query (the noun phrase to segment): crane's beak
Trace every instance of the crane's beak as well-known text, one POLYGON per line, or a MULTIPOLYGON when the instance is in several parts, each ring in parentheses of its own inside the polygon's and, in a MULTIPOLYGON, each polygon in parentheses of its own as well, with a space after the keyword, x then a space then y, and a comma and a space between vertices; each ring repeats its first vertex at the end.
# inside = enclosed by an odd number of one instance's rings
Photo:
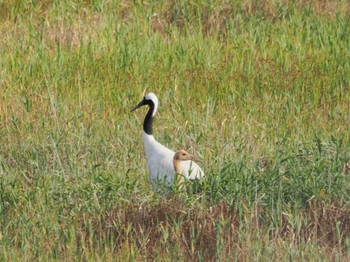
POLYGON ((188 159, 186 160, 190 160, 196 162, 201 162, 201 160, 195 156, 189 153, 188 154, 188 159))
POLYGON ((201 162, 201 160, 195 156, 192 155, 191 160, 195 162, 201 162))
MULTIPOLYGON (((188 153, 189 155, 189 160, 191 160, 197 162, 201 162, 201 160, 192 154, 188 153)), ((188 148, 184 151, 188 151, 190 148, 190 146, 188 146, 188 148)))
POLYGON ((145 105, 145 99, 144 99, 139 103, 135 106, 135 107, 131 109, 131 112, 135 111, 135 110, 144 105, 145 105))

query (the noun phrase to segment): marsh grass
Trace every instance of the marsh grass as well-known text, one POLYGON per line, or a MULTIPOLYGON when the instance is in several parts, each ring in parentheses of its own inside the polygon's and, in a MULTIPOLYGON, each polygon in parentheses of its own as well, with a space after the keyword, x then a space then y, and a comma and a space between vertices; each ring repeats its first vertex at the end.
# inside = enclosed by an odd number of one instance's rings
POLYGON ((4 260, 146 260, 269 260, 346 260, 349 255, 349 177, 344 166, 350 159, 348 125, 350 118, 349 76, 350 72, 349 4, 345 1, 199 1, 189 3, 185 1, 43 1, 12 1, 0 3, 0 177, 0 257, 4 260), (162 143, 175 150, 183 148, 199 156, 207 176, 201 184, 169 196, 161 196, 150 189, 140 132, 145 111, 130 113, 130 109, 149 91, 155 92, 161 101, 155 124, 155 136, 162 143))

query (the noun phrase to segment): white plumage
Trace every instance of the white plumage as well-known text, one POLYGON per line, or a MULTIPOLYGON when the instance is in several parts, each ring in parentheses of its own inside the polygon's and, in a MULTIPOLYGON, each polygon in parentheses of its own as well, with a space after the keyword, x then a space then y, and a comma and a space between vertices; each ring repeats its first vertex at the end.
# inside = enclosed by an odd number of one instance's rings
MULTIPOLYGON (((154 189, 158 189, 160 184, 163 184, 168 187, 174 180, 176 176, 173 164, 173 160, 175 152, 169 149, 158 142, 155 139, 152 132, 152 123, 158 108, 158 99, 156 95, 149 92, 139 104, 132 109, 133 111, 142 106, 147 105, 149 106, 149 110, 144 120, 142 136, 143 138, 146 155, 148 163, 149 181, 154 189)), ((181 161, 182 175, 183 177, 190 180, 199 179, 205 175, 203 171, 194 161, 181 161)))

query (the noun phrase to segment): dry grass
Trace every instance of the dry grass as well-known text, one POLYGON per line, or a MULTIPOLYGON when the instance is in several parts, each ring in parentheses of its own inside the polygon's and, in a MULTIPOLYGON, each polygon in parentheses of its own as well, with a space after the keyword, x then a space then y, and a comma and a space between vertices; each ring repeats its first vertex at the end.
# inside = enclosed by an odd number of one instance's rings
MULTIPOLYGON (((78 237, 79 242, 84 239, 97 243, 113 239, 116 254, 121 252, 125 245, 137 246, 142 258, 151 260, 161 257, 167 257, 171 252, 171 247, 182 247, 178 251, 181 258, 188 261, 197 260, 200 253, 206 261, 214 261, 218 258, 238 256, 240 262, 252 258, 248 247, 255 241, 260 244, 262 249, 272 246, 278 246, 281 242, 288 243, 293 246, 301 246, 306 244, 319 246, 324 250, 342 252, 345 256, 348 245, 348 237, 350 233, 350 210, 347 206, 334 202, 330 204, 311 200, 300 218, 301 224, 294 224, 290 214, 283 213, 277 223, 272 221, 269 212, 258 206, 252 211, 247 209, 243 213, 223 202, 207 207, 197 207, 187 208, 182 202, 175 198, 170 198, 152 206, 140 204, 129 204, 125 207, 107 211, 98 218, 84 214, 79 224, 81 228, 85 228, 83 235, 78 237), (269 239, 259 237, 269 235, 269 239), (242 228, 246 229, 242 237, 242 228), (218 250, 218 242, 222 245, 218 250), (168 237, 164 238, 165 230, 168 237), (218 226, 226 225, 222 229, 218 226)), ((278 257, 278 249, 272 254, 278 257)))
MULTIPOLYGON (((185 7, 178 1, 172 0, 164 3, 157 8, 155 13, 148 18, 150 22, 150 27, 152 32, 157 32, 164 36, 169 35, 169 33, 175 26, 179 31, 184 32, 186 27, 197 21, 189 21, 189 17, 196 17, 200 24, 204 34, 209 35, 220 35, 224 38, 227 32, 226 21, 234 19, 238 11, 247 16, 261 15, 265 19, 276 21, 283 18, 290 12, 297 12, 308 6, 316 14, 332 19, 339 13, 347 15, 350 11, 350 5, 347 1, 331 0, 299 0, 295 1, 287 0, 270 0, 266 1, 256 0, 245 0, 240 3, 233 3, 226 1, 215 2, 210 5, 202 3, 185 7)), ((89 14, 88 10, 89 4, 86 2, 72 2, 67 14, 64 19, 58 19, 43 24, 42 21, 50 16, 53 6, 51 1, 42 0, 24 3, 21 1, 14 1, 0 4, 0 16, 3 22, 3 28, 2 33, 8 32, 14 21, 20 16, 16 13, 20 11, 22 16, 30 16, 34 27, 40 27, 44 26, 45 37, 50 41, 72 47, 77 46, 83 37, 94 32, 98 34, 99 24, 103 17, 103 13, 96 13, 92 18, 89 14), (11 21, 11 26, 7 27, 5 23, 11 21), (74 16, 74 20, 69 19, 74 16)), ((116 14, 122 24, 133 23, 137 14, 139 6, 133 2, 126 0, 114 5, 113 1, 105 3, 104 8, 115 8, 116 14)), ((236 26, 241 27, 238 23, 236 26)))

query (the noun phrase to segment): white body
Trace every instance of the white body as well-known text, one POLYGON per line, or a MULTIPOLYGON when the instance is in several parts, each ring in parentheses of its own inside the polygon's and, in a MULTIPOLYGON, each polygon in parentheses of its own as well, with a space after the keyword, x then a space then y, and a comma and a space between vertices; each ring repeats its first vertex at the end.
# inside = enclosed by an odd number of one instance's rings
MULTIPOLYGON (((147 160, 148 160, 149 180, 153 188, 157 189, 162 182, 167 186, 169 186, 175 178, 175 172, 173 164, 173 160, 175 152, 169 149, 156 141, 153 135, 149 135, 143 131, 143 138, 147 160)), ((202 169, 194 162, 189 160, 190 161, 182 161, 181 164, 182 173, 183 177, 190 180, 199 179, 203 177, 204 173, 202 169)))

